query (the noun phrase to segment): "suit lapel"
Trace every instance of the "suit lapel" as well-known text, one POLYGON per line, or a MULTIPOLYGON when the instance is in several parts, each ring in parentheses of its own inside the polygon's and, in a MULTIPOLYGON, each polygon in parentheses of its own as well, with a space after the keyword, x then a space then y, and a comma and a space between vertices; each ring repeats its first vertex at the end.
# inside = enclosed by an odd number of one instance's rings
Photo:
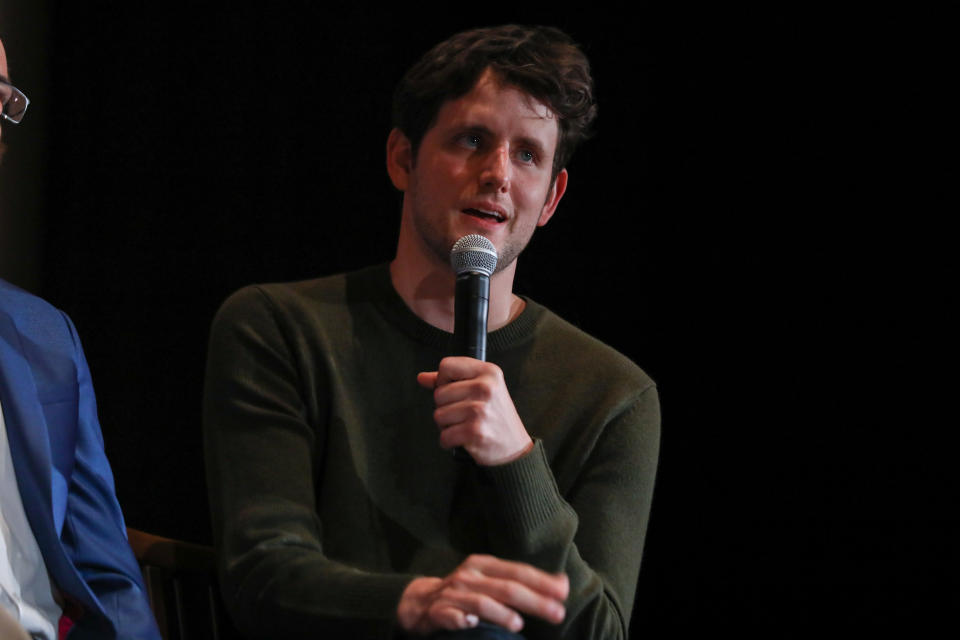
POLYGON ((9 314, 0 309, 0 397, 15 472, 24 510, 49 572, 61 589, 75 598, 84 606, 96 610, 101 608, 66 554, 53 518, 51 479, 51 461, 46 422, 40 403, 32 369, 24 355, 21 335, 9 314))
POLYGON ((18 486, 27 516, 37 538, 50 536, 59 543, 54 524, 53 517, 50 470, 51 464, 49 445, 46 437, 45 420, 39 401, 33 374, 23 354, 20 334, 9 315, 0 310, 0 400, 4 414, 18 486))

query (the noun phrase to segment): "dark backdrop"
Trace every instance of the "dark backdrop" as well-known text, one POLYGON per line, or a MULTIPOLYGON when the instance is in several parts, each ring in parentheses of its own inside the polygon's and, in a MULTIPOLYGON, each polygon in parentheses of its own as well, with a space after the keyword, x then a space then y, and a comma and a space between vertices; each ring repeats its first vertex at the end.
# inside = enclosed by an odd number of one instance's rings
POLYGON ((45 155, 24 181, 43 193, 14 214, 38 221, 39 268, 21 281, 72 315, 84 342, 98 392, 103 429, 128 524, 165 535, 209 543, 199 417, 207 330, 216 308, 229 293, 247 283, 310 278, 392 258, 401 202, 383 170, 390 92, 401 74, 426 48, 461 28, 512 21, 555 24, 580 40, 594 64, 600 111, 596 136, 572 160, 570 187, 557 215, 535 238, 520 263, 517 287, 633 358, 658 382, 663 405, 662 453, 634 624, 635 634, 726 628, 777 635, 829 621, 852 627, 921 620, 958 602, 955 562, 956 505, 929 441, 909 438, 917 418, 904 334, 887 288, 898 281, 905 242, 876 211, 903 196, 881 159, 907 135, 898 121, 912 100, 887 82, 907 78, 901 57, 918 37, 902 17, 768 9, 639 8, 635 17, 600 8, 426 13, 426 9, 319 8, 319 3, 291 2, 248 8, 203 8, 187 3, 60 4, 8 10, 1 28, 12 64, 29 49, 35 70, 13 78, 35 100, 25 124, 9 133, 5 173, 14 171, 23 146, 41 145, 45 155), (48 40, 42 49, 21 36, 39 23, 48 40))

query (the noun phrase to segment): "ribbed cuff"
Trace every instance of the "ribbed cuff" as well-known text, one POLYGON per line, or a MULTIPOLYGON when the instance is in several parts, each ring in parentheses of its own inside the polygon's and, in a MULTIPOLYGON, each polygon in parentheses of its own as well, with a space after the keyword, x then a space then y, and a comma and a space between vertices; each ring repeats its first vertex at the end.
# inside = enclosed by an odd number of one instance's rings
POLYGON ((539 538, 546 530, 556 532, 566 524, 576 525, 576 515, 560 494, 546 456, 542 441, 536 439, 533 449, 523 457, 503 465, 488 467, 478 467, 478 478, 488 517, 494 518, 507 540, 531 542, 531 538, 539 538))

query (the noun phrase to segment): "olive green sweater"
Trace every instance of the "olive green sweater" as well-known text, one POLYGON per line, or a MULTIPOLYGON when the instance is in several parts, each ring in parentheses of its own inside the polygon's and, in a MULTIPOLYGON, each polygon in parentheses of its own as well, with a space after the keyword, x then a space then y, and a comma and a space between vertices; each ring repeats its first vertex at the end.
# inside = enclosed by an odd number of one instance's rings
POLYGON ((393 290, 386 265, 348 274, 302 282, 248 287, 228 298, 212 323, 205 389, 204 426, 208 483, 223 594, 238 626, 254 638, 392 638, 396 607, 404 587, 417 575, 445 576, 470 553, 486 553, 569 574, 571 588, 566 619, 559 627, 528 617, 523 634, 528 638, 626 638, 651 501, 659 441, 659 405, 654 383, 629 360, 528 299, 524 312, 509 325, 488 335, 488 359, 501 367, 520 416, 536 444, 531 453, 509 464, 484 468, 439 448, 432 395, 416 383, 417 372, 433 370, 449 350, 451 335, 422 322, 393 290))

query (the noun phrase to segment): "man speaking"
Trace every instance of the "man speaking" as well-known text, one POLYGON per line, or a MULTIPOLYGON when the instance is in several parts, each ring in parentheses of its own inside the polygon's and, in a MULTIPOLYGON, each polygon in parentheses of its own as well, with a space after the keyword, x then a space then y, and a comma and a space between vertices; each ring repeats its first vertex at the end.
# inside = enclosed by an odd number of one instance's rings
POLYGON ((252 637, 388 638, 414 636, 481 638, 626 638, 652 493, 659 441, 659 407, 655 385, 634 363, 512 289, 518 257, 536 231, 553 217, 568 185, 567 162, 596 114, 588 62, 576 45, 556 28, 507 26, 459 33, 433 49, 405 74, 394 96, 394 127, 387 140, 387 172, 404 197, 396 256, 390 264, 312 281, 247 287, 228 298, 212 323, 203 411, 208 478, 222 588, 235 622, 252 637), (497 258, 488 282, 486 360, 460 355, 454 345, 457 276, 449 261, 456 241, 473 234, 488 239, 497 258))

